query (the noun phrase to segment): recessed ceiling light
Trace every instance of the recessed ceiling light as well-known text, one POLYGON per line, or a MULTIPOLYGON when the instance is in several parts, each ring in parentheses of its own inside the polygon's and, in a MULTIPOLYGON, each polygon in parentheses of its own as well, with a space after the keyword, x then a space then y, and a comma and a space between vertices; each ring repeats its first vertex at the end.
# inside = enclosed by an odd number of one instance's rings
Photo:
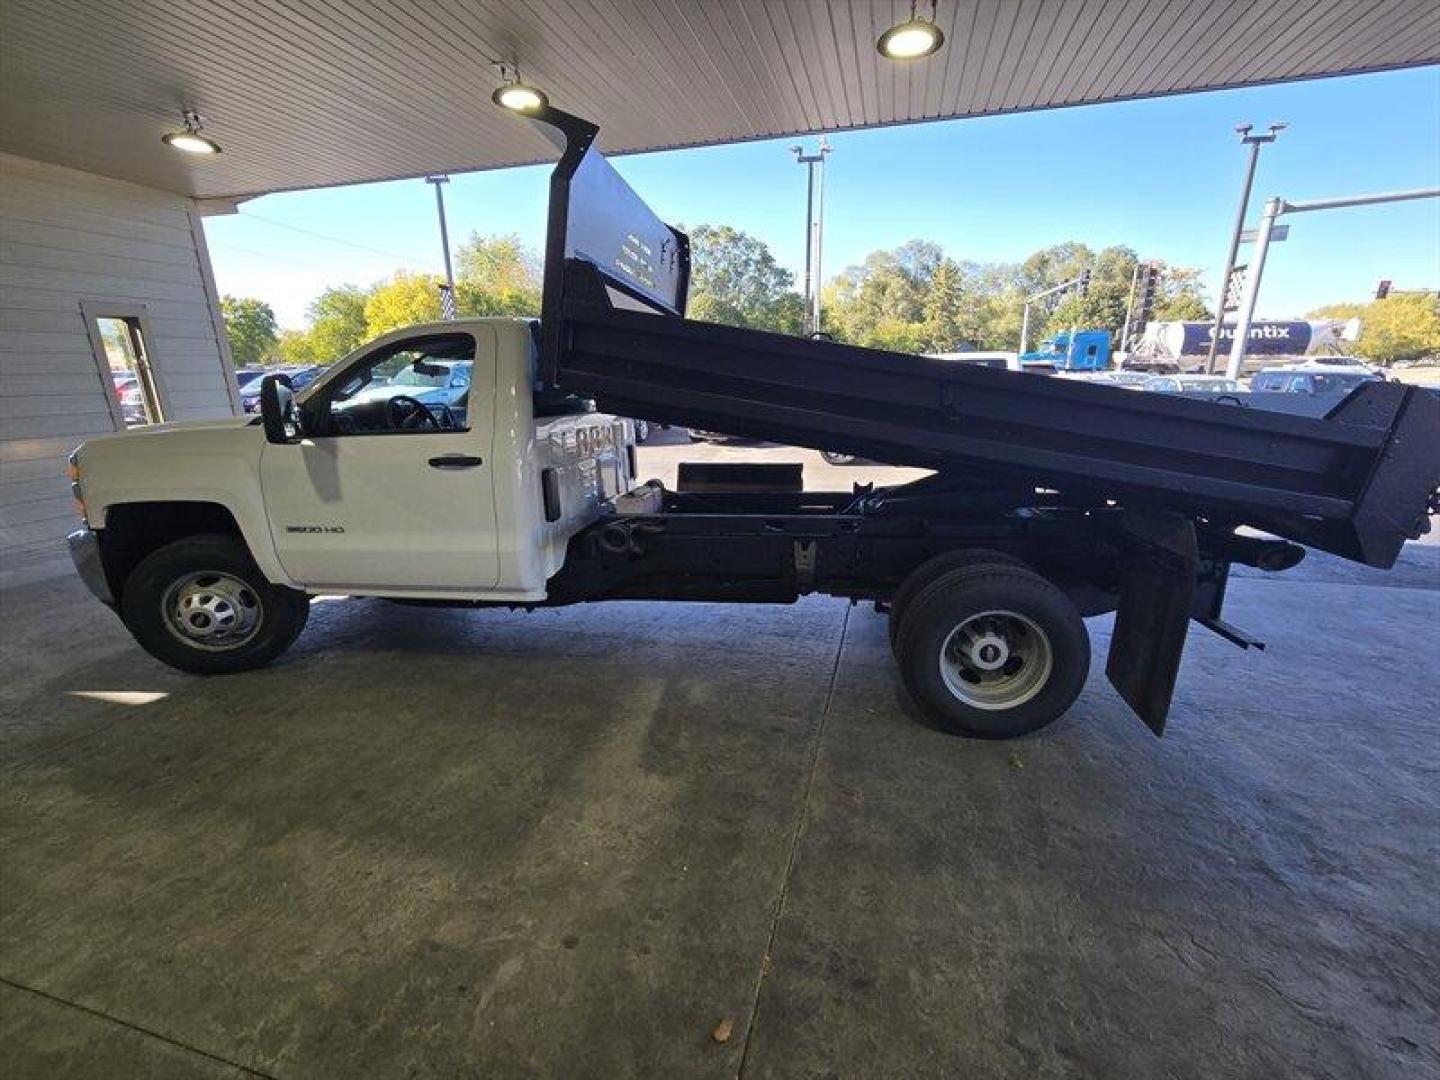
POLYGON ((520 112, 530 112, 548 107, 548 99, 544 92, 521 81, 518 64, 500 62, 496 64, 505 82, 492 93, 492 101, 504 108, 520 112))
POLYGON ((944 35, 934 21, 935 9, 935 0, 931 4, 931 18, 927 20, 916 15, 916 4, 912 1, 910 18, 890 28, 881 35, 877 42, 877 49, 885 57, 896 60, 907 60, 916 59, 933 54, 944 44, 944 35))
POLYGON ((186 153, 198 155, 213 155, 221 153, 221 148, 216 142, 201 134, 201 117, 193 110, 187 109, 183 110, 184 129, 169 132, 162 136, 162 142, 175 149, 186 153))

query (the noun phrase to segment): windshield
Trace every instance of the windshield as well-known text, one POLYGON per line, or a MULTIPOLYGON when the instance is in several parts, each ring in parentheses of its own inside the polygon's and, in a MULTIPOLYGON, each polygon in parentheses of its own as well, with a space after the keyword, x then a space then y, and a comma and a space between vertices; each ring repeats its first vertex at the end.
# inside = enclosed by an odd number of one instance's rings
POLYGON ((1321 394, 1352 390, 1363 383, 1375 380, 1369 375, 1348 373, 1340 374, 1319 373, 1312 376, 1315 393, 1321 394))
POLYGON ((1202 377, 1193 379, 1182 379, 1181 384, 1184 389, 1191 390, 1229 393, 1239 390, 1239 384, 1233 380, 1202 377))
POLYGON ((439 374, 425 374, 411 366, 403 369, 390 378, 386 385, 393 386, 428 387, 443 387, 448 386, 451 376, 451 369, 447 366, 439 374))

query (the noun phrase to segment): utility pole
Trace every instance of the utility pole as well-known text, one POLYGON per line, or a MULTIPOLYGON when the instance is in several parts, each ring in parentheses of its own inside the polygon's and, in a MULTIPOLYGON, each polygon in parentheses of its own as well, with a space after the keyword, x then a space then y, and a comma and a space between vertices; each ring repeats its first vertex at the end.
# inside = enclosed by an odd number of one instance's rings
POLYGON ((1234 271, 1257 166, 1261 146, 1275 141, 1279 132, 1289 126, 1283 122, 1270 123, 1267 133, 1251 135, 1253 124, 1236 125, 1235 131, 1250 151, 1240 200, 1223 273, 1220 294, 1205 368, 1206 374, 1213 374, 1226 307, 1231 277, 1234 271))
POLYGON ((802 146, 797 145, 789 148, 796 156, 796 163, 807 166, 806 246, 804 280, 805 312, 805 332, 808 336, 821 330, 821 305, 820 290, 824 211, 824 171, 825 159, 832 149, 822 136, 816 154, 806 155, 802 146))
POLYGON ((443 196, 443 185, 450 181, 447 175, 429 175, 424 178, 426 183, 434 185, 436 198, 439 226, 449 301, 447 318, 454 318, 455 284, 448 234, 445 206, 443 196))
POLYGON ((1344 208, 1418 199, 1440 197, 1440 188, 1414 190, 1291 202, 1277 197, 1267 200, 1255 240, 1255 250, 1247 274, 1226 373, 1229 379, 1238 379, 1246 350, 1268 248, 1276 228, 1276 219, 1285 214, 1344 208))

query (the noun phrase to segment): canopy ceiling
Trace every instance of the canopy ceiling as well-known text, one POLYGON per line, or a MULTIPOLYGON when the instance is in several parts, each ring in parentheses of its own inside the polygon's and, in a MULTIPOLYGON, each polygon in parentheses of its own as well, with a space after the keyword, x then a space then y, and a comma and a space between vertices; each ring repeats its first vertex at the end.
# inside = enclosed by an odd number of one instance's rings
POLYGON ((222 197, 535 162, 554 155, 532 128, 502 114, 489 100, 498 80, 490 60, 519 60, 525 80, 546 90, 555 105, 599 122, 605 150, 615 153, 1088 103, 1440 62, 1440 3, 1419 0, 940 0, 937 14, 948 43, 933 57, 900 65, 879 56, 873 42, 885 28, 909 15, 908 0, 212 0, 5 0, 0 7, 0 150, 201 197, 222 197), (225 152, 213 159, 187 158, 159 143, 160 134, 178 126, 182 105, 196 108, 225 152))

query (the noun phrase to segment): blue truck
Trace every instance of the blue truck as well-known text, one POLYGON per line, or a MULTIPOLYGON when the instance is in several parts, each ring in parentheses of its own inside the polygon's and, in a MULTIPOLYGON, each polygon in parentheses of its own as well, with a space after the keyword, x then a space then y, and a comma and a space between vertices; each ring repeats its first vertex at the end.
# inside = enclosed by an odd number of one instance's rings
POLYGON ((1111 333, 1104 330, 1075 330, 1060 332, 1043 342, 1039 350, 1023 353, 1018 357, 1021 370, 1033 369, 1076 372, 1109 370, 1111 355, 1111 333))

